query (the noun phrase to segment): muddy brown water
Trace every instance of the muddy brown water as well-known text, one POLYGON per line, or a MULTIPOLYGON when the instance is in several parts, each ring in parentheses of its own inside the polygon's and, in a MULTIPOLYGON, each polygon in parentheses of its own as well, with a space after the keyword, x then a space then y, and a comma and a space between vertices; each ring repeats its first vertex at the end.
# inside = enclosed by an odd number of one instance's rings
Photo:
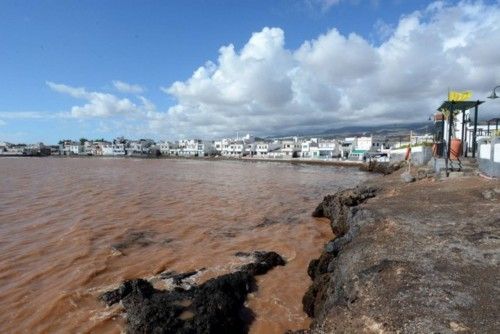
POLYGON ((152 278, 165 270, 183 272, 203 268, 207 269, 192 278, 196 283, 235 270, 241 262, 234 254, 239 251, 274 250, 286 258, 289 263, 257 278, 258 290, 248 296, 247 306, 256 314, 250 333, 282 333, 287 329, 297 329, 307 327, 310 321, 302 311, 301 299, 310 282, 306 272, 308 262, 320 254, 322 246, 331 236, 327 221, 310 217, 311 213, 325 194, 363 182, 369 176, 355 169, 326 166, 295 165, 282 163, 223 161, 114 159, 0 158, 0 332, 58 333, 79 332, 95 332, 118 333, 124 330, 125 319, 119 305, 107 308, 96 298, 103 292, 130 278, 152 278))

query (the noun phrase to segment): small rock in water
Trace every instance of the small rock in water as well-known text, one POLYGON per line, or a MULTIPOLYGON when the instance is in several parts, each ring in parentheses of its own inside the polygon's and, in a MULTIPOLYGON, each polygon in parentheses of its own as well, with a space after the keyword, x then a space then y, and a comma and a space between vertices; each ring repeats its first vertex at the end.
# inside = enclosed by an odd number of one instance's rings
MULTIPOLYGON (((255 275, 263 274, 275 266, 285 264, 284 259, 278 254, 274 252, 254 252, 249 254, 254 257, 255 261, 244 266, 238 271, 210 279, 202 284, 187 290, 179 288, 169 291, 156 289, 147 281, 140 279, 125 281, 118 289, 107 292, 100 296, 101 300, 110 305, 121 301, 127 315, 127 333, 247 333, 249 324, 253 318, 251 310, 247 309, 244 304, 248 293, 252 292, 256 287, 255 275)), ((168 272, 162 275, 171 278, 185 278, 193 275, 197 272, 182 273, 168 272)))
POLYGON ((406 183, 410 183, 415 181, 415 177, 414 177, 408 172, 404 172, 406 173, 402 173, 401 176, 402 181, 406 183))
POLYGON ((257 251, 253 254, 255 257, 256 261, 242 266, 241 269, 243 271, 248 272, 253 275, 260 275, 264 274, 268 271, 276 266, 284 266, 286 263, 284 259, 278 254, 274 252, 261 252, 257 251))
POLYGON ((113 247, 111 249, 111 254, 114 256, 120 256, 124 255, 123 252, 122 252, 119 250, 113 247))

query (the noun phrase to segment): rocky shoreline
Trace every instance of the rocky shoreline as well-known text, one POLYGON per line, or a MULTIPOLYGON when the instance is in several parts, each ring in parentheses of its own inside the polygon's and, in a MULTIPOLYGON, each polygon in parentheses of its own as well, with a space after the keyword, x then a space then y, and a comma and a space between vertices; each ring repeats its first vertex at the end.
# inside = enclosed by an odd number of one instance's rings
POLYGON ((500 301, 498 291, 500 250, 500 182, 473 177, 441 180, 430 178, 409 184, 401 182, 401 172, 373 181, 372 185, 344 190, 325 197, 313 213, 316 217, 328 217, 335 238, 326 244, 320 258, 310 262, 308 269, 312 284, 303 298, 304 311, 313 319, 310 328, 289 333, 432 333, 495 333, 500 327, 499 319, 500 301))
MULTIPOLYGON (((433 332, 446 333, 469 332, 494 333, 500 326, 497 316, 500 310, 500 301, 498 291, 500 250, 500 182, 475 176, 440 180, 428 177, 412 183, 403 183, 398 165, 389 169, 372 166, 374 170, 385 175, 356 188, 341 190, 324 198, 311 215, 329 219, 333 238, 326 243, 320 257, 311 261, 307 269, 312 282, 302 299, 304 312, 313 319, 309 328, 288 333, 416 333, 433 332)), ((157 290, 147 281, 139 279, 124 282, 118 289, 107 292, 100 297, 108 306, 121 301, 126 313, 127 333, 157 332, 166 333, 247 333, 253 317, 252 311, 244 306, 247 294, 256 289, 255 276, 264 274, 275 266, 285 265, 285 260, 273 252, 236 253, 251 260, 235 272, 211 279, 200 285, 186 285, 184 280, 198 272, 181 273, 165 272, 161 279, 171 279, 176 287, 171 290, 157 290)))
POLYGON ((109 306, 119 302, 123 305, 126 315, 126 333, 247 333, 253 318, 252 311, 245 307, 244 303, 248 293, 257 290, 255 276, 264 274, 276 266, 283 266, 286 262, 280 255, 274 252, 267 252, 257 251, 252 253, 237 253, 236 256, 247 257, 253 261, 241 266, 238 271, 226 274, 209 280, 200 285, 190 285, 186 287, 182 284, 184 279, 193 276, 196 272, 183 273, 179 274, 168 272, 160 276, 164 279, 172 279, 175 286, 172 290, 156 290, 151 283, 143 279, 136 279, 123 282, 118 289, 107 291, 99 298, 109 306))
POLYGON ((336 258, 342 250, 359 232, 361 225, 369 221, 363 211, 359 210, 358 205, 370 198, 374 197, 376 193, 376 188, 370 187, 360 187, 352 189, 342 190, 332 195, 326 196, 313 213, 313 217, 327 217, 330 221, 330 225, 335 236, 336 237, 327 243, 324 250, 319 259, 315 259, 310 262, 307 271, 313 282, 303 298, 304 311, 316 321, 320 321, 331 303, 333 305, 347 302, 351 299, 348 295, 348 291, 344 291, 337 286, 340 280, 332 274, 338 272, 336 265, 336 258))
POLYGON ((73 155, 68 156, 58 155, 38 156, 24 155, 0 155, 0 157, 10 158, 14 157, 25 158, 41 158, 64 159, 133 159, 156 160, 186 160, 209 161, 232 161, 255 162, 287 163, 298 164, 328 166, 349 167, 359 168, 365 171, 371 171, 369 166, 370 165, 362 161, 340 160, 317 160, 297 158, 286 159, 246 157, 238 158, 219 156, 215 157, 209 156, 205 157, 171 156, 99 156, 73 155))

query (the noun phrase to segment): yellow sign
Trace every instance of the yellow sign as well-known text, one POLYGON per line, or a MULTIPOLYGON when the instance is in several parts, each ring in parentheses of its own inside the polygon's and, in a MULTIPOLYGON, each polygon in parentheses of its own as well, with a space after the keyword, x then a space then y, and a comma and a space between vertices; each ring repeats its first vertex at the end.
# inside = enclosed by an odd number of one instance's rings
POLYGON ((465 91, 461 92, 455 91, 450 91, 448 94, 448 101, 465 101, 469 100, 472 96, 472 92, 470 91, 465 91))

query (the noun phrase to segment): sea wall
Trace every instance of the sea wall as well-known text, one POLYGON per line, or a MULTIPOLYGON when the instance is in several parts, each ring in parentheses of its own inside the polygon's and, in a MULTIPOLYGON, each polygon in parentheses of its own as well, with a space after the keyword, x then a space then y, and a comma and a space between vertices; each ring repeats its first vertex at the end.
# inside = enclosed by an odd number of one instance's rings
POLYGON ((491 177, 495 177, 500 178, 500 137, 493 137, 495 138, 479 140, 478 145, 478 155, 479 167, 480 171, 491 177))
MULTIPOLYGON (((431 160, 432 156, 432 148, 427 146, 417 146, 411 148, 411 163, 417 166, 422 166, 427 164, 431 160)), ((406 156, 407 148, 403 148, 405 149, 391 150, 390 157, 390 162, 395 162, 404 161, 406 156)))

